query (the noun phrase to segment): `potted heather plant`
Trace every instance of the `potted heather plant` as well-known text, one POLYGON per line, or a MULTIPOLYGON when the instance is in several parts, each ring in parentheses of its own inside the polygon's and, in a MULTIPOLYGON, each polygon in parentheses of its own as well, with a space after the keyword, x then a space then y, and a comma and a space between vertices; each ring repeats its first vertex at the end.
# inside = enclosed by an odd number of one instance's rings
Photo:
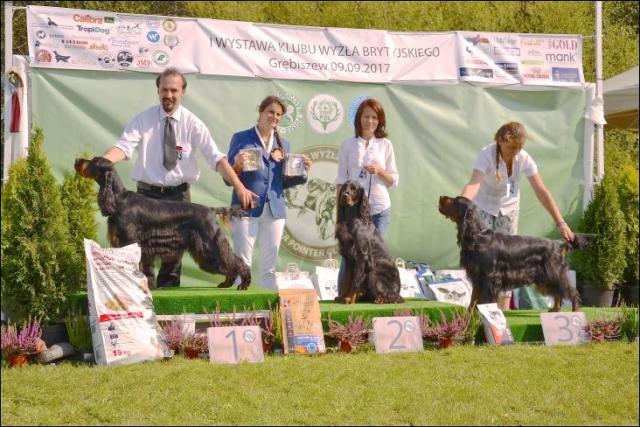
POLYGON ((209 349, 208 344, 208 338, 207 334, 194 332, 194 333, 185 334, 182 339, 180 345, 186 357, 191 359, 195 359, 199 358, 202 353, 208 353, 209 349))
POLYGON ((263 338, 268 343, 267 348, 274 353, 283 353, 283 340, 282 321, 279 306, 277 303, 274 307, 269 302, 269 308, 270 314, 268 318, 264 320, 262 326, 263 338))
POLYGON ((468 328, 470 317, 460 310, 455 310, 449 320, 441 309, 439 309, 441 319, 436 326, 436 332, 441 348, 447 348, 453 345, 457 341, 461 341, 465 339, 467 335, 468 328))
POLYGON ((331 318, 330 312, 327 315, 327 321, 328 331, 327 335, 339 341, 340 349, 345 352, 350 352, 355 348, 368 342, 368 337, 372 327, 372 323, 371 319, 366 319, 362 316, 355 316, 353 312, 349 316, 347 322, 343 324, 331 318))
POLYGON ((182 350, 182 345, 184 338, 186 334, 184 320, 174 317, 173 319, 165 323, 162 328, 162 334, 166 342, 168 348, 176 354, 182 350))
POLYGON ((582 328, 590 335, 592 342, 601 342, 619 339, 621 332, 620 333, 621 318, 618 312, 611 318, 607 317, 606 312, 602 311, 601 313, 596 313, 593 320, 587 322, 587 324, 582 328))
POLYGON ((38 352, 42 347, 42 342, 41 338, 42 332, 40 322, 36 320, 27 320, 19 327, 9 321, 6 325, 2 325, 1 336, 1 352, 2 358, 8 360, 10 366, 23 366, 27 364, 27 356, 38 352))
POLYGON ((421 331, 424 345, 430 347, 434 347, 439 345, 438 338, 437 323, 432 320, 428 314, 422 312, 418 315, 421 327, 421 331))

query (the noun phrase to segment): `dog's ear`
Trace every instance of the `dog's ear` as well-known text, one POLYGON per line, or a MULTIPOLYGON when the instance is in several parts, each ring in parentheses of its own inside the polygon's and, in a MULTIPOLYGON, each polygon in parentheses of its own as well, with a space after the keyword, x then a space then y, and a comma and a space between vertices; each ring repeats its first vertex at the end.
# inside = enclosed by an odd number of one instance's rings
POLYGON ((106 158, 102 157, 94 157, 91 161, 95 163, 97 167, 102 168, 113 168, 113 162, 112 162, 106 158))
POLYGON ((368 197, 366 195, 362 186, 358 186, 357 196, 358 198, 358 217, 366 222, 370 221, 370 213, 368 197))
POLYGON ((116 198, 113 189, 113 171, 109 170, 103 170, 104 174, 104 182, 102 185, 98 195, 98 204, 102 215, 108 217, 114 215, 116 212, 116 198))

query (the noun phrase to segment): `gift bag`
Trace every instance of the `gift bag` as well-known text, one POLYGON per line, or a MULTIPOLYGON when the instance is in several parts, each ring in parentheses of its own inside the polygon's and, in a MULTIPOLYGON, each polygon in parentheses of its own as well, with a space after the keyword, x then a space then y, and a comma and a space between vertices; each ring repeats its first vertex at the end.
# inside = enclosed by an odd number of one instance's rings
POLYGON ((259 171, 265 168, 262 156, 262 148, 248 148, 246 149, 240 150, 241 153, 245 151, 248 155, 248 160, 244 163, 242 171, 259 171))
POLYGON ((477 305, 484 328, 484 332, 487 343, 498 346, 505 345, 514 344, 514 340, 506 319, 501 309, 499 309, 496 303, 491 303, 487 304, 481 304, 477 305))
POLYGON ((285 178, 297 177, 301 176, 303 177, 307 175, 304 165, 304 158, 302 154, 287 153, 285 156, 284 162, 282 170, 283 176, 285 178))
POLYGON ((288 263, 285 268, 285 272, 275 272, 277 290, 282 289, 310 289, 315 290, 314 286, 310 279, 308 271, 301 271, 296 263, 288 263))
POLYGON ((420 298, 425 299, 426 297, 418 280, 416 269, 412 268, 406 269, 404 259, 398 258, 396 260, 396 264, 400 276, 401 286, 401 290, 400 295, 405 298, 420 298))
POLYGON ((315 288, 320 300, 328 300, 333 301, 338 295, 338 283, 339 267, 337 262, 334 258, 329 258, 323 262, 321 266, 316 266, 315 273, 311 276, 311 280, 315 288))
POLYGON ((424 295, 424 299, 434 300, 436 299, 432 292, 428 289, 428 284, 434 280, 434 274, 429 264, 423 262, 419 262, 407 260, 406 263, 411 264, 416 272, 416 278, 421 289, 424 295))
POLYGON ((427 284, 428 293, 433 295, 434 299, 440 302, 444 302, 468 307, 471 299, 471 292, 462 280, 451 277, 436 277, 436 281, 428 283, 427 284))

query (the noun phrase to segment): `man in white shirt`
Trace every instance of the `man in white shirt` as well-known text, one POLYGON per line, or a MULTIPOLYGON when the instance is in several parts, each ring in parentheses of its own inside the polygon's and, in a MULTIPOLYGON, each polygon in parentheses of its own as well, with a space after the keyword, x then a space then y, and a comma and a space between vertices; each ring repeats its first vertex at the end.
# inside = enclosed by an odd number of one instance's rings
MULTIPOLYGON (((125 128, 119 140, 102 156, 115 163, 131 158, 136 148, 139 153, 132 174, 132 179, 137 182, 137 192, 150 198, 190 202, 189 186, 199 180, 200 170, 196 160, 196 151, 199 150, 211 168, 219 173, 234 189, 244 209, 253 206, 252 198, 257 196, 245 188, 228 162, 226 156, 217 147, 208 129, 198 117, 181 105, 181 101, 185 94, 187 85, 184 75, 175 68, 168 68, 156 78, 156 83, 160 104, 152 107, 136 115, 125 128), (175 149, 178 159, 173 159, 174 165, 164 166, 165 149, 164 144, 166 126, 172 126, 175 137, 175 149)), ((162 263, 157 279, 158 288, 180 286, 181 260, 173 263, 162 263)))

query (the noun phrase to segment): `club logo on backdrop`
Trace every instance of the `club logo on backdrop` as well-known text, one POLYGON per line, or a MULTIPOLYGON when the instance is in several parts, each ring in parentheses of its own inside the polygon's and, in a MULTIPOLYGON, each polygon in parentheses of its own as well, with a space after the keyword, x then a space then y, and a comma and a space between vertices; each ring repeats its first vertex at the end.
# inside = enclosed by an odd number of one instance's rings
POLYGON ((163 29, 168 32, 172 32, 176 30, 177 28, 177 23, 172 19, 166 19, 162 24, 163 29))
POLYGON ((162 50, 158 50, 153 53, 152 58, 154 62, 158 65, 162 66, 167 64, 168 63, 170 58, 168 54, 164 51, 162 50))
POLYGON ((179 38, 173 35, 166 35, 163 40, 165 45, 169 47, 171 49, 179 44, 179 38))
POLYGON ((98 60, 99 64, 104 68, 114 68, 116 64, 116 57, 112 54, 109 52, 104 52, 99 55, 98 60))
POLYGON ((344 118, 344 110, 340 102, 333 96, 326 94, 322 94, 312 98, 307 107, 307 120, 312 128, 319 133, 324 134, 332 133, 338 129, 342 123, 344 118))
POLYGON ((335 258, 339 252, 337 242, 334 237, 336 217, 336 188, 333 181, 337 174, 338 157, 339 147, 333 146, 320 145, 309 147, 299 152, 312 158, 313 166, 309 171, 308 183, 284 190, 287 212, 287 219, 282 240, 281 247, 291 254, 302 259, 314 261, 321 261, 331 258, 335 258))
POLYGON ((288 93, 280 92, 276 95, 281 99, 282 99, 286 106, 286 112, 282 117, 278 127, 278 131, 283 134, 289 133, 293 131, 301 125, 303 117, 303 112, 301 104, 295 96, 288 93))
POLYGON ((363 101, 367 99, 372 98, 372 96, 368 95, 363 95, 358 97, 350 104, 348 115, 348 120, 350 125, 352 129, 355 129, 355 117, 359 106, 363 101))

